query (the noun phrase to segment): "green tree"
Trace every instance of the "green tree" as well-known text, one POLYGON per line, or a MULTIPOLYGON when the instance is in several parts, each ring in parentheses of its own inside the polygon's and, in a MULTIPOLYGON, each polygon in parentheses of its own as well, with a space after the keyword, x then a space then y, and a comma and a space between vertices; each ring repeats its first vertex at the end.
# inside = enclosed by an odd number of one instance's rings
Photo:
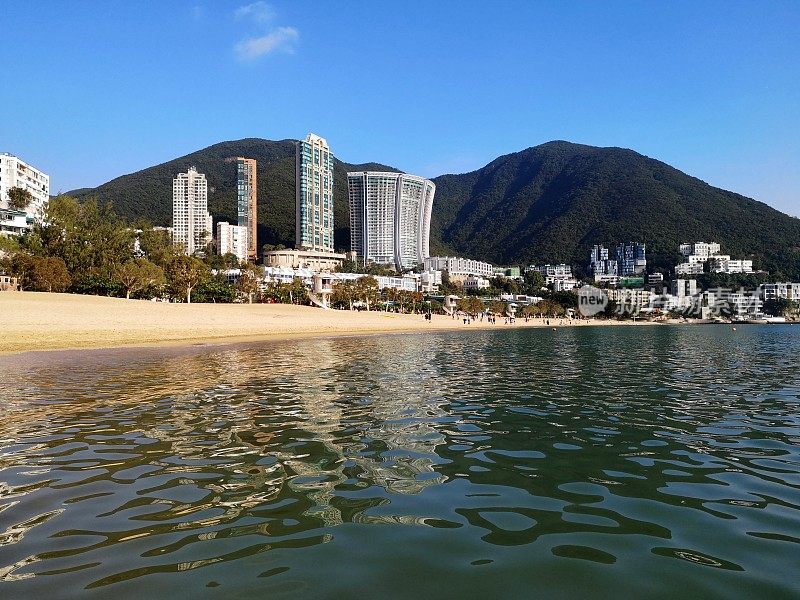
POLYGON ((794 306, 793 302, 785 298, 767 299, 763 305, 763 310, 766 314, 778 317, 785 316, 793 310, 794 306))
POLYGON ((235 287, 229 283, 223 275, 218 274, 197 284, 192 293, 192 297, 195 302, 208 303, 233 303, 237 296, 237 292, 235 287))
POLYGON ((8 199, 8 206, 10 210, 21 211, 25 211, 28 206, 33 202, 34 198, 33 196, 27 189, 19 187, 12 187, 7 191, 8 199))
POLYGON ((539 314, 545 316, 554 317, 563 315, 565 311, 564 307, 550 299, 544 299, 535 305, 539 314))
POLYGON ((80 205, 73 197, 58 196, 49 200, 43 219, 35 224, 30 235, 26 236, 24 241, 27 249, 35 255, 57 257, 63 260, 73 281, 73 290, 89 293, 96 293, 113 287, 115 269, 132 258, 135 234, 113 211, 110 203, 99 205, 93 198, 80 205))
MULTIPOLYGON (((500 293, 513 294, 518 294, 520 290, 518 282, 516 280, 500 275, 489 279, 492 288, 500 293)), ((493 295, 498 295, 497 293, 493 295)))
POLYGON ((262 295, 263 299, 273 302, 287 304, 292 302, 290 288, 286 283, 269 283, 266 287, 262 295))
POLYGON ((461 295, 461 287, 458 283, 454 281, 446 270, 442 270, 442 283, 439 288, 440 293, 444 295, 461 295))
POLYGON ((138 234, 140 251, 152 262, 164 269, 166 268, 169 263, 181 253, 180 249, 175 245, 171 243, 168 232, 162 229, 156 229, 147 223, 139 223, 137 227, 140 230, 138 234))
POLYGON ((30 274, 29 281, 30 289, 35 291, 58 292, 64 292, 70 285, 71 279, 64 262, 61 258, 55 257, 33 257, 32 268, 30 274))
POLYGON ((507 310, 508 306, 505 302, 499 301, 492 301, 489 306, 489 310, 496 315, 505 315, 507 310))
POLYGON ((174 259, 169 265, 167 269, 167 276, 172 286, 174 291, 178 292, 181 296, 185 295, 187 303, 191 303, 191 296, 193 288, 210 277, 210 272, 208 268, 202 261, 195 257, 181 255, 174 259))
POLYGON ((379 285, 377 280, 374 276, 361 277, 356 281, 355 290, 354 289, 356 298, 366 304, 367 311, 377 303, 379 295, 379 285))
POLYGON ((3 269, 9 274, 17 279, 21 290, 31 289, 33 282, 33 274, 35 259, 32 255, 22 252, 18 252, 4 259, 3 269))
POLYGON ((343 281, 339 281, 334 284, 331 296, 331 303, 334 307, 339 308, 347 307, 351 310, 353 310, 353 304, 357 297, 355 280, 345 280, 343 281))
POLYGON ((21 250, 20 244, 17 238, 13 236, 8 236, 0 235, 0 258, 13 255, 21 250))
POLYGON ((341 264, 336 267, 335 272, 346 273, 359 273, 359 265, 357 261, 348 259, 344 259, 341 264))
POLYGON ((604 309, 603 314, 606 318, 611 318, 619 316, 619 306, 617 302, 609 299, 604 309))
POLYGON ((309 296, 308 289, 300 278, 295 277, 290 284, 284 284, 287 286, 289 293, 289 301, 294 304, 308 304, 308 300, 309 296))
POLYGON ((163 284, 165 281, 164 271, 158 266, 145 258, 136 258, 128 261, 116 267, 115 272, 116 278, 120 283, 125 291, 128 300, 132 293, 136 293, 146 288, 163 284))
POLYGON ((248 299, 248 303, 252 304, 253 296, 259 292, 261 283, 263 279, 263 272, 257 267, 250 263, 246 263, 241 269, 239 278, 236 284, 236 290, 248 299))
POLYGON ((468 296, 457 300, 456 305, 458 310, 474 317, 485 310, 485 307, 483 303, 479 298, 472 296, 468 296))
POLYGON ((536 295, 540 293, 545 285, 545 279, 542 273, 538 271, 525 271, 523 277, 523 281, 522 292, 528 295, 536 295))

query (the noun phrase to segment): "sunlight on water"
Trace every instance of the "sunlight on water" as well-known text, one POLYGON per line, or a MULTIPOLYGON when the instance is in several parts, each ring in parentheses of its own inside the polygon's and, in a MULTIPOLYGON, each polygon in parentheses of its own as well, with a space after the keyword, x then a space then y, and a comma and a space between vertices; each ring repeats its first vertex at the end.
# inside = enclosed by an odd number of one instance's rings
POLYGON ((788 327, 699 327, 590 328, 327 339, 217 347, 104 351, 0 357, 0 598, 225 596, 264 594, 309 597, 444 595, 449 597, 674 596, 676 589, 694 596, 790 597, 797 594, 800 557, 800 328, 788 327))

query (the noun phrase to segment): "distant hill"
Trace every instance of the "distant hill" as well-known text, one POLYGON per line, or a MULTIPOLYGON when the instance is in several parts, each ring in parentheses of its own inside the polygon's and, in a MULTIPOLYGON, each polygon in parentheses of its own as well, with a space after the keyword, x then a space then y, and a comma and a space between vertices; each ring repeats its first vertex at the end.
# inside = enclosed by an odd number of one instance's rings
POLYGON ((678 245, 682 242, 719 240, 726 255, 754 259, 756 267, 800 278, 800 220, 782 213, 760 202, 711 186, 664 163, 623 148, 602 148, 556 141, 497 158, 480 170, 460 175, 444 175, 434 179, 437 186, 431 231, 438 244, 499 264, 525 264, 556 260, 584 266, 591 246, 596 243, 614 244, 630 240, 647 242, 649 264, 665 267, 675 265, 678 245))
MULTIPOLYGON (((465 174, 434 177, 437 188, 432 216, 431 252, 454 253, 501 264, 562 261, 585 267, 589 249, 594 243, 614 244, 630 240, 647 242, 649 264, 666 269, 675 263, 679 243, 701 240, 721 242, 724 252, 738 258, 753 258, 757 267, 800 280, 800 221, 757 201, 709 185, 666 164, 623 148, 602 148, 556 141, 499 157, 481 169, 465 174)), ((243 155, 258 160, 259 194, 259 243, 292 245, 294 240, 294 144, 292 140, 273 141, 252 138, 220 143, 183 157, 111 181, 93 189, 82 189, 71 193, 80 197, 96 196, 113 202, 117 213, 127 218, 145 217, 162 226, 171 220, 171 188, 174 175, 194 165, 207 175, 211 189, 208 206, 216 220, 236 220, 236 169, 230 158, 243 155)), ((398 170, 376 163, 357 165, 334 162, 336 248, 349 248, 346 172, 350 170, 398 170)))

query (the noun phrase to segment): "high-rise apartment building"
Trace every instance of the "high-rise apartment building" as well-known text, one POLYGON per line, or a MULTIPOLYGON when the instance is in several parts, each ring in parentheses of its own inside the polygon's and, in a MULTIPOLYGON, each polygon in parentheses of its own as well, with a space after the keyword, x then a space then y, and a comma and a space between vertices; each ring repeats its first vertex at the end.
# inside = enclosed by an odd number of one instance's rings
POLYGON ((435 192, 435 184, 430 180, 417 176, 393 172, 348 172, 348 190, 350 213, 351 249, 361 260, 384 264, 393 264, 398 271, 414 267, 429 257, 429 241, 431 213, 435 192))
POLYGON ((620 276, 642 275, 646 270, 646 244, 629 242, 628 244, 621 244, 617 246, 617 261, 620 276))
POLYGON ((596 281, 604 277, 618 275, 618 264, 616 260, 609 259, 609 249, 601 245, 595 245, 590 252, 590 259, 589 270, 594 276, 596 281))
POLYGON ((9 209, 9 200, 8 191, 12 188, 18 187, 27 190, 33 198, 32 202, 26 207, 20 209, 20 212, 25 212, 30 218, 40 218, 49 199, 50 186, 49 181, 49 176, 35 168, 13 155, 6 153, 0 153, 0 209, 9 209))
POLYGON ((213 228, 212 218, 207 209, 208 186, 205 175, 198 172, 194 165, 185 173, 179 173, 173 181, 173 242, 181 246, 188 255, 204 251, 206 244, 210 241, 213 228))
POLYGON ((255 261, 257 254, 257 187, 256 160, 241 157, 237 157, 238 226, 244 228, 246 237, 246 259, 255 261))
POLYGON ((216 236, 217 250, 218 254, 222 255, 230 253, 236 255, 240 262, 248 259, 248 248, 247 244, 249 237, 247 229, 243 226, 233 225, 223 221, 217 223, 216 236))
POLYGON ((305 140, 297 142, 296 151, 296 248, 326 252, 334 252, 333 172, 334 157, 331 153, 326 140, 310 132, 305 140))

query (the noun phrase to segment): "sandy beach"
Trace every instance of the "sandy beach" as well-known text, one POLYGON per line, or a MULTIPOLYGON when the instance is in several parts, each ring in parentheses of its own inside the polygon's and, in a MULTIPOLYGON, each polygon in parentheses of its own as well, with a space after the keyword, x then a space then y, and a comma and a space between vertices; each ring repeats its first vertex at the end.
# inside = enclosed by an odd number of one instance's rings
MULTIPOLYGON (((148 346, 164 344, 219 343, 318 336, 482 329, 493 329, 556 326, 570 326, 567 319, 531 320, 527 323, 521 317, 513 324, 505 324, 498 317, 496 325, 474 320, 469 326, 452 317, 435 315, 430 323, 422 315, 326 310, 314 307, 274 304, 173 304, 82 295, 27 292, 0 292, 0 313, 3 323, 0 333, 0 353, 68 349, 148 346)), ((613 321, 584 321, 574 320, 571 326, 624 325, 613 321)))

